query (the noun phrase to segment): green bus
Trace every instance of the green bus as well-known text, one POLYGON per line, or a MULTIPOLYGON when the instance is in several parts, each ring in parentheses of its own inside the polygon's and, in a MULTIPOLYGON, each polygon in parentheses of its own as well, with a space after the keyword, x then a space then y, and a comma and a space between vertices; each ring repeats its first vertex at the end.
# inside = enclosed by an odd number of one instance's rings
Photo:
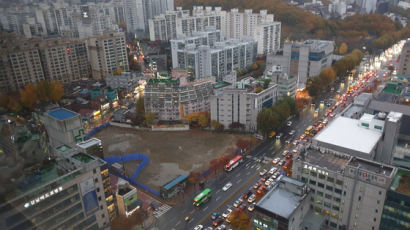
POLYGON ((212 194, 211 191, 212 193, 211 189, 207 188, 204 190, 194 198, 194 202, 193 205, 195 205, 197 207, 206 202, 211 198, 212 194))

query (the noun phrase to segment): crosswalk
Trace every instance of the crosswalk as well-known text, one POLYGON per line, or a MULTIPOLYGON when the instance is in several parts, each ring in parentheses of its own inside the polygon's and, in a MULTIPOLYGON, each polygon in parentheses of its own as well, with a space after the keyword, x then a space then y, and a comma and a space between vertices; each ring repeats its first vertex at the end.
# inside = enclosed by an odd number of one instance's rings
POLYGON ((164 214, 172 208, 172 207, 166 204, 163 204, 163 205, 156 209, 153 213, 153 215, 156 217, 154 218, 158 218, 164 214))

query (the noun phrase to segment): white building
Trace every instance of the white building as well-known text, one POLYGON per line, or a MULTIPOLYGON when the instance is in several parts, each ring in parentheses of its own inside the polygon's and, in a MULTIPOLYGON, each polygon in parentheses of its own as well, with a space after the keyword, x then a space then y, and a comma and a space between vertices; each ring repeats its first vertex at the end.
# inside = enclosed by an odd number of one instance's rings
POLYGON ((215 120, 222 124, 227 128, 233 123, 237 122, 242 124, 245 126, 246 130, 253 131, 257 129, 257 115, 262 109, 271 107, 276 101, 277 89, 277 85, 273 85, 266 89, 258 93, 255 92, 255 88, 251 88, 252 86, 245 83, 241 85, 240 81, 236 88, 226 88, 220 91, 220 94, 212 96, 210 100, 211 116, 211 120, 215 120))
POLYGON ((188 75, 191 80, 194 79, 206 78, 211 76, 216 77, 217 81, 220 81, 224 75, 247 67, 255 62, 256 58, 257 42, 251 39, 243 39, 239 40, 228 40, 219 42, 215 42, 214 46, 204 45, 197 46, 194 44, 190 44, 181 49, 177 50, 177 58, 178 62, 174 68, 184 69, 188 71, 188 75))
POLYGON ((288 75, 298 77, 298 88, 304 88, 307 78, 319 75, 322 70, 326 67, 331 66, 332 62, 332 56, 334 48, 333 41, 315 40, 307 40, 303 42, 285 42, 283 50, 283 56, 288 63, 289 69, 288 75))
POLYGON ((253 30, 251 37, 253 37, 258 43, 258 55, 264 55, 278 51, 280 48, 281 25, 281 23, 279 22, 264 22, 262 23, 258 23, 253 30))
POLYGON ((297 78, 293 76, 289 76, 287 73, 283 72, 282 71, 280 66, 273 66, 271 69, 266 71, 265 75, 265 79, 269 79, 271 80, 270 84, 274 84, 278 85, 277 96, 278 100, 284 97, 290 97, 295 98, 297 81, 297 78))
POLYGON ((410 76, 410 57, 409 59, 410 51, 410 40, 407 40, 403 47, 400 55, 398 72, 396 73, 399 75, 410 76))
POLYGON ((126 20, 127 32, 130 33, 134 33, 144 31, 146 23, 145 24, 144 5, 144 0, 124 0, 123 5, 124 3, 125 16, 126 20))

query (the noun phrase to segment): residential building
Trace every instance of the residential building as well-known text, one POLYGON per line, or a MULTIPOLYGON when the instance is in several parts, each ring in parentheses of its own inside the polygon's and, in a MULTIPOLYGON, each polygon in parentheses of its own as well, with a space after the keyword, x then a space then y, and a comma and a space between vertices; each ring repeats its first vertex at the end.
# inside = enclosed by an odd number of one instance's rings
POLYGON ((119 70, 125 71, 129 71, 129 67, 127 49, 125 35, 124 33, 116 32, 109 32, 102 35, 91 37, 87 39, 88 54, 92 72, 93 78, 98 79, 106 79, 107 75, 112 75, 119 70))
POLYGON ((55 148, 62 145, 73 146, 77 143, 84 141, 84 131, 79 114, 64 108, 58 108, 46 112, 40 116, 40 121, 45 127, 49 136, 49 142, 51 146, 55 148))
POLYGON ((125 20, 128 34, 129 33, 140 33, 144 31, 146 23, 145 24, 144 5, 144 0, 125 0, 123 1, 126 20, 125 20))
POLYGON ((379 230, 393 230, 410 229, 410 224, 409 220, 410 212, 410 172, 409 170, 401 169, 399 168, 387 192, 382 214, 380 226, 379 230))
POLYGON ((101 142, 102 141, 96 138, 91 138, 76 144, 76 147, 80 152, 85 153, 96 156, 104 160, 103 147, 101 142))
POLYGON ((138 200, 138 196, 137 189, 126 181, 120 178, 118 178, 117 185, 116 198, 118 210, 119 215, 127 216, 127 217, 140 208, 142 204, 141 201, 138 200))
POLYGON ((257 51, 257 41, 250 39, 242 39, 240 40, 229 40, 218 42, 214 42, 214 46, 197 44, 180 45, 177 49, 175 44, 172 49, 173 64, 173 68, 184 69, 188 71, 189 80, 205 78, 211 76, 216 77, 217 81, 222 80, 223 76, 237 70, 246 68, 255 62, 257 51))
POLYGON ((257 130, 257 114, 264 108, 268 108, 273 106, 277 99, 276 97, 277 93, 277 85, 272 85, 266 89, 256 93, 256 87, 251 85, 253 82, 248 81, 246 82, 238 82, 234 88, 225 88, 217 94, 211 97, 210 102, 211 120, 215 120, 222 124, 227 128, 233 123, 237 122, 243 124, 246 130, 253 131, 257 130))
POLYGON ((176 80, 166 79, 150 79, 145 87, 144 98, 145 112, 156 114, 159 120, 183 120, 186 114, 198 112, 209 112, 210 108, 209 99, 213 92, 212 83, 213 85, 214 80, 208 79, 199 80, 189 83, 185 80, 180 79, 176 80))
POLYGON ((399 60, 399 68, 397 72, 398 75, 410 76, 410 40, 407 40, 405 44, 402 49, 399 60))
POLYGON ((332 149, 323 147, 316 147, 312 145, 302 150, 294 159, 292 169, 292 177, 305 183, 309 186, 312 196, 310 204, 315 212, 320 213, 325 217, 329 229, 379 229, 380 223, 385 197, 398 168, 342 153, 332 149))
POLYGON ((296 76, 298 79, 298 88, 304 88, 306 83, 307 78, 319 75, 322 69, 326 67, 331 66, 332 62, 332 55, 334 48, 333 41, 315 40, 307 40, 303 42, 285 42, 283 50, 283 55, 289 64, 289 70, 288 75, 292 76, 296 76))
POLYGON ((308 186, 304 183, 288 177, 282 177, 273 187, 270 191, 265 194, 263 198, 256 203, 253 217, 252 218, 252 224, 255 229, 267 230, 272 229, 286 229, 290 230, 295 229, 303 229, 302 226, 303 221, 309 212, 310 194, 308 186))
POLYGON ((127 72, 122 72, 121 75, 111 75, 107 76, 106 81, 107 86, 113 89, 120 89, 120 88, 124 89, 128 92, 133 91, 138 85, 138 81, 139 79, 135 73, 127 72))
POLYGON ((182 7, 177 7, 176 11, 167 11, 163 14, 157 15, 151 19, 148 20, 148 23, 150 38, 151 41, 155 41, 159 40, 166 41, 177 38, 177 31, 179 31, 177 28, 177 18, 188 17, 189 15, 189 10, 182 10, 182 7))
MULTIPOLYGON (((145 22, 148 23, 149 19, 152 19, 159 15, 166 13, 168 11, 174 11, 174 0, 144 0, 143 2, 144 6, 144 10, 145 22)), ((146 24, 146 27, 148 27, 148 24, 146 24)))
POLYGON ((278 89, 277 90, 277 96, 278 100, 284 97, 290 97, 295 98, 296 89, 297 81, 296 77, 292 76, 290 76, 281 70, 281 66, 273 66, 271 69, 266 71, 265 75, 265 79, 269 79, 270 80, 270 84, 276 84, 278 89))
POLYGON ((256 24, 253 32, 252 36, 258 43, 258 52, 257 50, 258 55, 264 55, 278 51, 280 48, 281 25, 281 23, 279 22, 262 22, 264 23, 260 23, 256 24))
POLYGON ((52 151, 53 154, 44 159, 36 168, 28 167, 16 172, 17 173, 8 179, 14 188, 10 190, 3 190, 1 196, 3 198, 1 203, 0 224, 1 229, 24 229, 35 228, 48 229, 59 228, 64 229, 68 228, 89 229, 104 229, 110 227, 110 220, 116 217, 117 213, 115 203, 115 198, 111 190, 111 186, 109 181, 108 166, 106 162, 94 156, 76 151, 67 146, 63 145, 52 151))

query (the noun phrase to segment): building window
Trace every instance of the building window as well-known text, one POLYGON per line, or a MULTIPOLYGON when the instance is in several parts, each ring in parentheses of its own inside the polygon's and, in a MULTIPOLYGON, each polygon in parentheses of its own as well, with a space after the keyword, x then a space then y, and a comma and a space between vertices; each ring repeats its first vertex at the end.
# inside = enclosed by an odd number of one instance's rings
POLYGON ((317 195, 319 196, 323 196, 323 192, 317 191, 317 195))
POLYGON ((322 188, 324 188, 324 184, 322 183, 318 183, 318 186, 322 188))
POLYGON ((95 182, 98 183, 98 178, 95 178, 95 182))
POLYGON ((93 169, 93 173, 96 174, 96 169, 93 169))
MULTIPOLYGON (((342 190, 340 189, 335 188, 334 192, 335 190, 335 193, 340 194, 342 194, 342 190)), ((345 192, 344 194, 346 194, 345 192)))
MULTIPOLYGON (((308 182, 312 185, 316 185, 316 181, 312 180, 311 180, 308 182)), ((320 183, 319 182, 319 184, 320 184, 320 183)))
POLYGON ((326 189, 329 191, 333 191, 333 187, 328 185, 326 185, 326 189))
POLYGON ((375 209, 375 212, 378 213, 378 209, 375 209))
POLYGON ((376 218, 372 219, 375 221, 373 222, 376 222, 376 218))
POLYGON ((334 182, 334 178, 330 177, 329 178, 328 176, 327 181, 333 183, 334 182))
POLYGON ((99 195, 98 200, 101 201, 101 196, 100 197, 99 195))
POLYGON ((100 207, 101 211, 103 208, 103 206, 101 204, 100 207))
POLYGON ((379 191, 379 195, 382 195, 382 191, 379 191))
POLYGON ((317 175, 317 173, 313 171, 312 172, 311 170, 310 175, 316 177, 317 175))
POLYGON ((105 214, 102 214, 101 217, 104 218, 105 218, 105 214))

